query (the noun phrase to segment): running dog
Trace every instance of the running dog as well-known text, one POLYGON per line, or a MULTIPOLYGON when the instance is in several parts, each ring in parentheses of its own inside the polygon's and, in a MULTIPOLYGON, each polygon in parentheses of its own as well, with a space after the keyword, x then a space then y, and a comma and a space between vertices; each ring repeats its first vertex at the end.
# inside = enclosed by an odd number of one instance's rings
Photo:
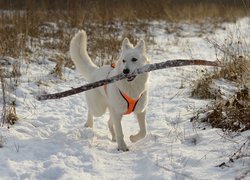
MULTIPOLYGON (((135 142, 145 137, 146 133, 146 120, 145 122, 146 109, 148 101, 148 85, 149 73, 145 73, 139 75, 124 79, 86 92, 86 98, 88 109, 88 115, 85 127, 93 128, 93 117, 98 117, 104 114, 108 108, 110 115, 108 126, 112 137, 112 141, 116 141, 118 145, 118 150, 127 151, 129 150, 124 140, 124 137, 121 122, 122 116, 133 112, 136 116, 139 124, 140 129, 138 133, 130 136, 130 141, 135 142)), ((87 36, 85 31, 81 30, 72 38, 70 45, 70 55, 77 69, 84 77, 88 82, 93 82, 108 78, 123 73, 127 75, 132 73, 137 69, 149 63, 149 60, 146 53, 145 42, 141 39, 135 47, 130 42, 128 38, 125 38, 122 43, 121 52, 120 56, 115 65, 110 66, 106 65, 99 68, 92 61, 87 52, 87 36)))

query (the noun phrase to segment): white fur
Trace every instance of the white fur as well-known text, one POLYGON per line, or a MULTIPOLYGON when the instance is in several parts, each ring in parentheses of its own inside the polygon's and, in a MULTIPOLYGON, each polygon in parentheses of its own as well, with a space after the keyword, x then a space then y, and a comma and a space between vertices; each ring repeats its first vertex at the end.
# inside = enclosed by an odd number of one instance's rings
MULTIPOLYGON (((87 127, 93 127, 93 116, 97 117, 103 115, 107 108, 110 112, 110 117, 108 124, 112 137, 112 141, 117 141, 118 149, 125 151, 129 149, 124 141, 121 121, 123 114, 127 109, 127 103, 120 94, 119 90, 132 98, 137 99, 141 96, 140 100, 138 102, 134 111, 138 121, 140 129, 138 133, 130 136, 130 141, 135 142, 146 136, 146 127, 145 116, 148 96, 147 87, 149 73, 145 73, 137 76, 133 81, 129 81, 126 79, 107 85, 107 89, 108 95, 106 95, 103 86, 86 92, 86 97, 88 108, 89 108, 87 121, 85 125, 87 127)), ((76 66, 76 67, 89 82, 93 82, 122 73, 124 69, 129 69, 131 74, 136 69, 150 62, 148 60, 146 55, 145 42, 141 39, 135 47, 131 44, 127 38, 124 39, 122 45, 122 49, 120 57, 117 62, 115 69, 109 66, 105 66, 98 68, 91 60, 87 52, 87 39, 85 31, 81 30, 72 38, 70 45, 70 51, 71 57, 76 66), (138 59, 136 62, 131 61, 132 57, 138 59)))

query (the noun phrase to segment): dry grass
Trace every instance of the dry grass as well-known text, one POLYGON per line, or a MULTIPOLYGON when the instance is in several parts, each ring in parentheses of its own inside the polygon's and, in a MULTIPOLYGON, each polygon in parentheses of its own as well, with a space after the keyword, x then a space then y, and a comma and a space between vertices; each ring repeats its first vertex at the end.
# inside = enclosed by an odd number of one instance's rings
MULTIPOLYGON (((233 0, 204 0, 200 1, 194 0, 187 0, 189 1, 179 0, 174 1, 168 0, 157 0, 153 3, 149 0, 138 1, 128 0, 124 1, 110 0, 103 0, 85 1, 81 0, 71 1, 61 0, 55 1, 45 0, 31 1, 33 0, 17 1, 9 1, 5 0, 0 2, 0 9, 5 9, 5 11, 0 11, 0 39, 1 43, 0 50, 0 54, 4 57, 9 56, 17 58, 21 57, 29 59, 34 50, 30 47, 37 47, 36 51, 53 50, 57 50, 63 54, 68 53, 69 42, 72 37, 73 31, 80 28, 86 29, 89 36, 93 43, 89 45, 90 52, 92 58, 97 60, 98 65, 107 64, 102 60, 107 58, 109 62, 114 61, 117 57, 121 39, 125 36, 129 36, 137 39, 135 31, 141 31, 149 36, 147 26, 147 20, 163 20, 176 22, 183 21, 195 22, 207 19, 214 22, 221 21, 233 21, 240 17, 250 15, 250 3, 246 0, 237 1, 233 0), (107 51, 111 52, 107 56, 107 51)), ((65 61, 64 64, 70 65, 69 57, 64 56, 65 61)), ((49 58, 54 59, 57 57, 50 57, 49 58)))
POLYGON ((214 75, 212 75, 208 72, 206 72, 203 76, 194 83, 194 86, 191 92, 191 97, 195 98, 204 99, 215 99, 217 95, 217 94, 211 87, 212 81, 213 83, 214 75))
POLYGON ((191 93, 192 97, 204 99, 213 98, 211 99, 218 97, 220 92, 217 91, 210 87, 212 86, 213 80, 223 78, 237 83, 243 85, 247 86, 248 81, 247 78, 246 73, 249 72, 249 66, 250 59, 249 48, 240 37, 231 37, 229 36, 226 42, 221 43, 214 41, 216 40, 211 40, 207 39, 208 43, 212 45, 217 53, 218 54, 222 54, 223 56, 220 61, 222 68, 216 69, 212 72, 206 71, 201 78, 196 81, 194 85, 193 89, 191 93))
MULTIPOLYGON (((157 0, 153 3, 149 0, 136 1, 130 0, 123 1, 111 0, 103 0, 85 1, 81 0, 71 1, 61 0, 55 1, 45 0, 31 1, 33 0, 17 1, 9 1, 5 0, 0 2, 0 9, 7 9, 0 12, 0 38, 1 44, 0 51, 3 56, 8 56, 17 57, 26 55, 30 53, 29 49, 25 46, 29 37, 50 38, 60 39, 62 43, 49 42, 41 44, 38 44, 41 48, 58 49, 65 53, 68 51, 68 47, 72 32, 64 30, 75 28, 83 28, 88 30, 88 33, 94 40, 101 35, 108 34, 113 37, 106 38, 104 42, 98 42, 98 44, 109 46, 117 46, 117 29, 121 28, 120 25, 128 32, 140 29, 141 30, 147 20, 163 20, 175 22, 186 21, 192 22, 201 21, 208 19, 213 22, 222 21, 233 21, 240 17, 250 15, 250 2, 246 0, 237 1, 233 0, 204 0, 200 1, 196 0, 157 0), (138 20, 140 25, 135 26, 135 23, 130 27, 128 22, 138 22, 138 20), (56 22, 57 29, 54 29, 50 22, 56 22)), ((102 57, 105 53, 105 49, 101 54, 97 53, 93 55, 102 57)), ((93 53, 100 47, 94 46, 93 53)), ((115 58, 115 54, 108 58, 115 58)), ((134 33, 130 34, 134 37, 134 33)), ((147 28, 143 27, 144 31, 147 28)))
POLYGON ((5 84, 4 73, 2 67, 0 69, 0 74, 1 86, 2 96, 2 100, 1 104, 2 102, 2 106, 1 121, 1 125, 3 125, 5 121, 6 113, 6 99, 5 88, 6 90, 5 86, 6 82, 5 84))
POLYGON ((10 101, 8 90, 11 87, 16 86, 17 86, 19 82, 20 82, 18 78, 19 78, 20 74, 16 74, 18 71, 18 73, 20 72, 16 69, 19 68, 15 65, 14 64, 13 69, 10 77, 8 74, 6 77, 6 73, 4 69, 0 65, 0 78, 1 82, 2 100, 2 105, 1 110, 2 108, 1 118, 0 116, 1 121, 0 122, 1 126, 6 123, 13 125, 18 119, 16 112, 16 106, 15 101, 10 101), (12 84, 14 85, 10 86, 8 82, 14 83, 12 84), (8 78, 8 80, 5 79, 8 78))
POLYGON ((217 90, 210 86, 212 85, 214 80, 223 78, 246 86, 247 88, 247 83, 249 83, 250 81, 245 78, 247 78, 246 73, 249 72, 249 67, 248 62, 249 64, 250 59, 240 56, 238 57, 231 57, 230 61, 223 59, 221 63, 222 67, 221 69, 210 72, 208 71, 204 73, 202 77, 194 82, 194 85, 191 92, 191 97, 203 99, 215 99, 219 97, 220 93, 219 89, 217 90))
POLYGON ((221 63, 223 67, 218 70, 213 72, 208 72, 200 79, 196 82, 192 91, 192 97, 205 99, 209 98, 213 98, 214 102, 206 109, 199 112, 196 116, 192 118, 192 121, 196 120, 197 121, 207 122, 213 127, 220 128, 225 131, 244 131, 250 129, 250 76, 250 58, 249 54, 240 54, 239 50, 245 48, 240 46, 232 49, 232 40, 230 46, 226 45, 219 46, 218 50, 224 53, 224 56, 221 63), (214 80, 223 79, 233 82, 239 87, 237 92, 233 96, 229 97, 222 93, 221 93, 220 89, 211 86, 214 80), (205 113, 205 117, 203 116, 200 120, 200 112, 201 114, 205 113))
POLYGON ((236 93, 237 95, 233 98, 229 100, 225 101, 221 101, 213 106, 213 111, 207 117, 207 122, 213 127, 221 128, 222 130, 227 131, 239 131, 241 132, 250 129, 250 100, 249 96, 248 89, 243 89, 236 93))
POLYGON ((119 19, 125 21, 129 21, 137 19, 164 19, 169 21, 189 20, 209 18, 220 17, 224 19, 231 20, 240 16, 244 16, 249 15, 250 2, 247 0, 242 0, 238 1, 234 0, 167 0, 156 0, 153 2, 150 0, 143 0, 139 1, 129 0, 124 1, 120 0, 95 0, 91 1, 79 0, 72 1, 64 0, 50 1, 52 0, 39 0, 35 1, 31 0, 19 1, 9 1, 5 0, 0 3, 0 7, 6 9, 23 9, 46 10, 48 11, 63 10, 67 12, 63 13, 65 19, 75 25, 79 25, 84 20, 96 20, 103 22, 111 21, 115 19, 119 19))
POLYGON ((4 123, 7 123, 11 125, 15 124, 18 119, 18 117, 16 111, 16 106, 15 101, 12 101, 11 103, 6 106, 5 111, 6 111, 5 114, 5 119, 4 123))
POLYGON ((6 141, 5 136, 4 138, 1 134, 0 137, 0 148, 3 148, 5 143, 6 143, 6 141))
POLYGON ((63 75, 63 70, 64 66, 63 62, 64 64, 64 59, 62 57, 58 56, 56 57, 58 58, 52 60, 56 62, 56 64, 54 68, 51 72, 52 75, 54 75, 59 78, 62 79, 63 75))

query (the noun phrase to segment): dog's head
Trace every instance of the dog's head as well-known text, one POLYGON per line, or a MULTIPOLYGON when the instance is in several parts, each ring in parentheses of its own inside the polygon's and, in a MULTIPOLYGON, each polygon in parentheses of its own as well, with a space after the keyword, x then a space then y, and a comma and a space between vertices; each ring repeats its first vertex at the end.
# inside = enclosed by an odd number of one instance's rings
MULTIPOLYGON (((131 74, 138 68, 143 66, 144 65, 149 63, 146 53, 145 43, 144 40, 140 40, 135 47, 131 44, 128 38, 123 39, 122 48, 121 54, 119 59, 118 64, 119 71, 125 74, 131 74)), ((128 81, 132 81, 135 77, 135 76, 132 77, 127 79, 128 81)))

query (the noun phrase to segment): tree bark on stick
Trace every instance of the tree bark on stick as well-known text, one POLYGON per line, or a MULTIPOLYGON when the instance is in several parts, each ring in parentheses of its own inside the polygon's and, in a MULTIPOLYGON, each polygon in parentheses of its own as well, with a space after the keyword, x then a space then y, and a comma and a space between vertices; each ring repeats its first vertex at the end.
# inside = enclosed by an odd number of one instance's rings
POLYGON ((175 60, 171 60, 163 62, 152 64, 148 64, 138 69, 133 73, 128 75, 123 74, 119 74, 115 76, 105 79, 95 82, 91 83, 75 88, 62 92, 51 94, 46 94, 37 96, 37 100, 41 101, 43 100, 54 99, 58 99, 69 96, 79 93, 96 88, 110 83, 113 83, 120 80, 144 73, 156 70, 158 70, 171 67, 175 67, 193 65, 215 66, 219 66, 217 62, 202 60, 193 60, 177 59, 175 60))

